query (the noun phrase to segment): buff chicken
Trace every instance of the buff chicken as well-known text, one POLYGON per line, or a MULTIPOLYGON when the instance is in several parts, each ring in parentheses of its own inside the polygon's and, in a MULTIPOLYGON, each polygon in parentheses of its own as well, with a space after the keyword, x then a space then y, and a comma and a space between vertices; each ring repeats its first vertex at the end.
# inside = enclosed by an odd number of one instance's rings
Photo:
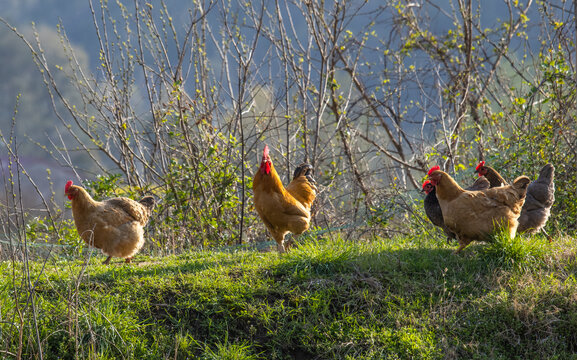
POLYGON ((478 191, 468 191, 460 187, 450 175, 442 171, 437 166, 430 169, 427 176, 436 189, 436 195, 441 208, 445 225, 456 234, 459 246, 455 253, 461 252, 469 243, 475 240, 480 241, 490 240, 490 235, 501 229, 506 230, 510 238, 515 238, 518 225, 518 221, 525 198, 530 179, 525 176, 520 176, 510 185, 478 191))
MULTIPOLYGON (((445 225, 440 205, 436 195, 436 191, 435 187, 430 180, 426 180, 423 184, 421 192, 425 192, 424 206, 425 212, 429 220, 436 226, 440 227, 444 232, 447 237, 447 243, 448 243, 457 236, 445 225)), ((481 176, 470 186, 465 190, 482 190, 490 188, 490 183, 485 177, 481 176)))
MULTIPOLYGON (((552 164, 546 164, 541 170, 538 178, 529 184, 525 201, 519 219, 518 233, 522 233, 533 234, 542 231, 551 243, 552 239, 545 231, 544 228, 551 213, 551 208, 555 200, 554 167, 552 164)), ((485 165, 485 161, 481 161, 476 168, 476 172, 481 176, 485 176, 491 183, 491 187, 498 186, 502 186, 499 184, 507 184, 507 181, 492 167, 485 165)))
POLYGON ((147 223, 156 203, 152 196, 146 196, 138 202, 125 197, 112 198, 102 201, 95 201, 85 189, 79 186, 73 185, 72 181, 67 181, 65 188, 65 194, 71 202, 72 213, 75 225, 81 238, 89 245, 99 249, 109 257, 102 264, 109 264, 112 257, 124 258, 127 263, 131 262, 132 258, 142 247, 144 243, 144 227, 147 223))

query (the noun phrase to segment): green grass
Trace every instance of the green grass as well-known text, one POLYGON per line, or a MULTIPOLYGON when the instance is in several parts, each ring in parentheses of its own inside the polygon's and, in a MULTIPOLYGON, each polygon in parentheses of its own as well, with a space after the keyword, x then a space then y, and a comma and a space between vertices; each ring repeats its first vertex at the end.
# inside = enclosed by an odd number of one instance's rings
POLYGON ((451 253, 457 247, 426 236, 346 241, 337 236, 332 238, 310 239, 286 255, 243 248, 232 248, 222 251, 194 251, 177 256, 158 258, 137 256, 135 264, 125 265, 118 260, 109 266, 99 265, 103 257, 93 258, 85 268, 82 261, 51 260, 42 271, 42 263, 30 263, 29 270, 35 287, 33 299, 36 311, 36 327, 23 264, 0 263, 0 357, 9 357, 21 350, 23 358, 37 358, 41 348, 45 359, 316 359, 346 359, 559 358, 572 358, 577 350, 577 295, 575 239, 561 236, 551 244, 541 237, 523 237, 510 241, 497 236, 491 244, 474 244, 458 255, 451 253))

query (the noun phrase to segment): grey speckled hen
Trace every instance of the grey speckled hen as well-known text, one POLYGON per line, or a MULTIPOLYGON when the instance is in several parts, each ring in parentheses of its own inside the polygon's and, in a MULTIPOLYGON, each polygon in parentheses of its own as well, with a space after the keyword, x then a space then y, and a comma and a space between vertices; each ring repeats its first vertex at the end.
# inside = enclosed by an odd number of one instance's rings
POLYGON ((538 179, 530 184, 528 188, 525 202, 519 220, 519 224, 518 231, 532 234, 537 232, 544 227, 550 215, 550 211, 555 199, 554 194, 555 190, 554 179, 554 168, 552 164, 547 164, 541 169, 538 179))

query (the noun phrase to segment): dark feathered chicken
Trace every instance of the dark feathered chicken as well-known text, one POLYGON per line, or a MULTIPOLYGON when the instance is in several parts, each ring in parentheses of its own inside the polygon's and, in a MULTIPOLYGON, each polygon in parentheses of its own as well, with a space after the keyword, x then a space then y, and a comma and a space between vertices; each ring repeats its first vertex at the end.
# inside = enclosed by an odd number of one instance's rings
POLYGON ((435 187, 431 184, 430 180, 426 180, 423 184, 422 191, 426 193, 424 200, 424 206, 425 212, 430 221, 436 226, 440 227, 443 231, 447 237, 447 243, 456 238, 456 235, 448 229, 444 222, 442 212, 438 200, 436 196, 436 192, 435 187))
MULTIPOLYGON (((442 228, 447 237, 447 243, 456 238, 456 235, 445 225, 440 205, 436 196, 436 190, 430 180, 426 180, 423 184, 422 191, 426 193, 424 204, 425 212, 430 221, 435 225, 442 228)), ((473 191, 474 190, 482 190, 490 188, 490 183, 485 177, 481 176, 469 187, 465 190, 473 191)))
MULTIPOLYGON (((554 165, 548 164, 541 169, 538 179, 530 184, 527 190, 526 199, 520 216, 518 220, 519 222, 518 232, 532 234, 542 230, 550 242, 552 239, 543 229, 550 215, 550 211, 555 199, 554 194, 555 190, 554 181, 554 165)), ((476 171, 480 176, 483 175, 488 178, 491 183, 491 187, 500 186, 500 184, 508 185, 507 183, 495 169, 485 165, 485 161, 481 161, 477 167, 476 171)))
MULTIPOLYGON (((545 225, 550 215, 550 211, 555 199, 554 194, 555 190, 554 179, 554 168, 552 164, 547 164, 542 169, 537 180, 532 182, 528 188, 525 202, 519 219, 519 223, 518 231, 533 234, 541 230, 545 225)), ((551 240, 550 236, 545 233, 547 237, 551 240)))

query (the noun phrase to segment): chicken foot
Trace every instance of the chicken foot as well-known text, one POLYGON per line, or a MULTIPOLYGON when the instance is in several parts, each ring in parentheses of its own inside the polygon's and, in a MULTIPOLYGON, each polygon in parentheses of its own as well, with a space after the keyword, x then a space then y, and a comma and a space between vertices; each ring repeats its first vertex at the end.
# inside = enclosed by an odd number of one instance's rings
MULTIPOLYGON (((111 259, 112 259, 112 256, 108 256, 107 259, 101 264, 107 265, 109 264, 111 259)), ((125 259, 125 263, 131 263, 131 262, 133 258, 134 257, 128 257, 126 258, 125 259)))
POLYGON ((547 233, 544 228, 541 228, 540 231, 545 235, 549 242, 550 243, 552 243, 553 238, 552 237, 552 236, 547 233))
POLYGON ((458 238, 459 246, 454 253, 454 254, 458 254, 466 247, 470 244, 472 240, 466 239, 464 239, 458 238))

